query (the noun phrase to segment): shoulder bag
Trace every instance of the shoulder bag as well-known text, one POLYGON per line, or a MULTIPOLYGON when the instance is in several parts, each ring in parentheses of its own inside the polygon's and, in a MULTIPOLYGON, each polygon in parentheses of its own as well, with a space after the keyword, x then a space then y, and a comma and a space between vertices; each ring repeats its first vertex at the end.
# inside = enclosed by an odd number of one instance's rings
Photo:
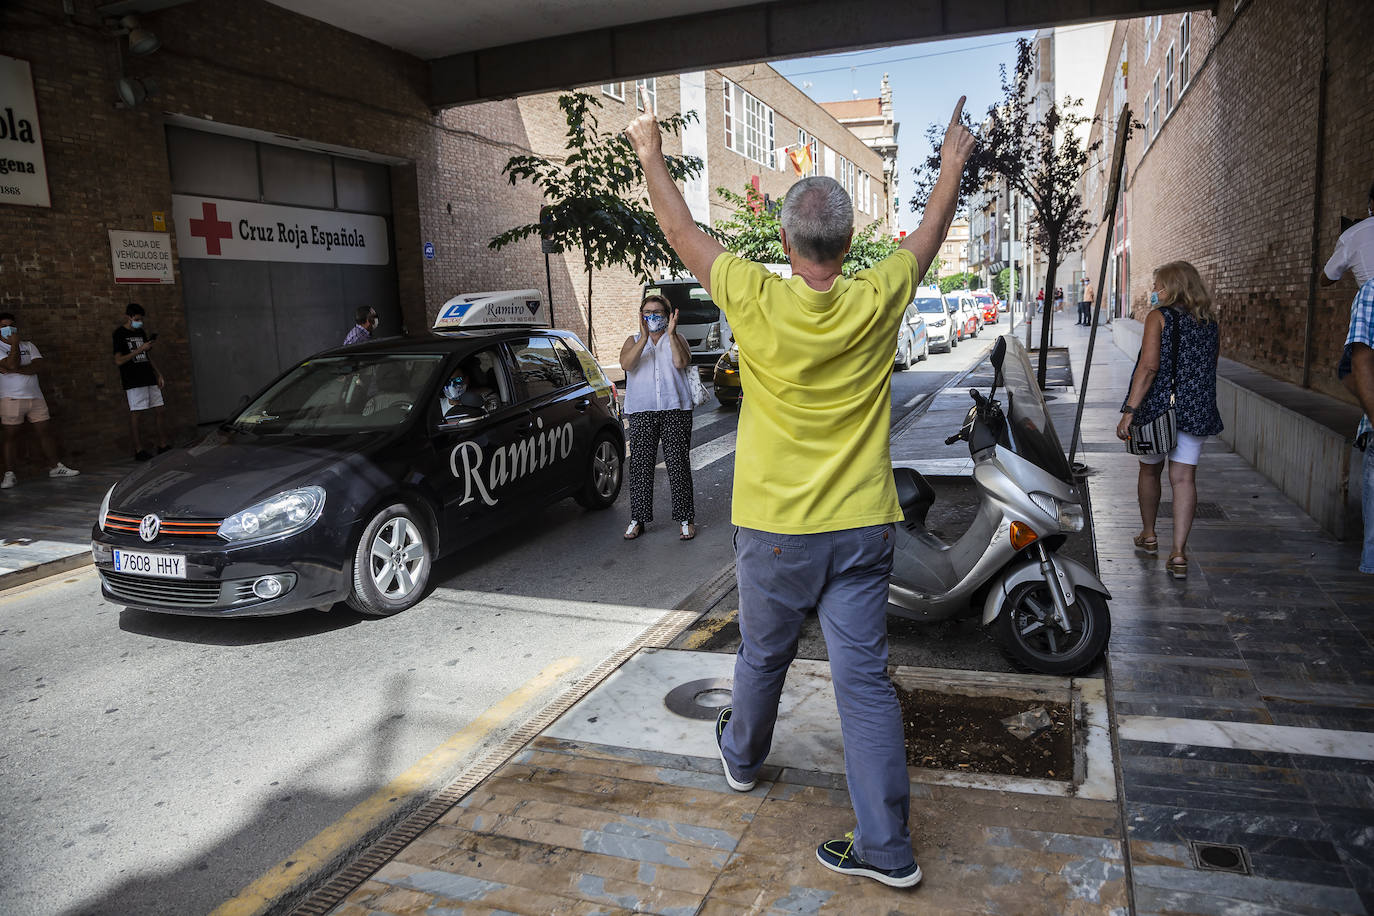
POLYGON ((693 405, 700 406, 709 399, 710 394, 702 382, 700 376, 700 370, 695 366, 690 365, 682 371, 687 375, 687 381, 693 405))
POLYGON ((1181 322, 1183 317, 1175 311, 1172 335, 1172 364, 1169 409, 1147 423, 1131 424, 1128 428, 1129 437, 1126 443, 1128 452, 1135 455, 1147 455, 1168 454, 1177 444, 1178 434, 1175 405, 1181 322))

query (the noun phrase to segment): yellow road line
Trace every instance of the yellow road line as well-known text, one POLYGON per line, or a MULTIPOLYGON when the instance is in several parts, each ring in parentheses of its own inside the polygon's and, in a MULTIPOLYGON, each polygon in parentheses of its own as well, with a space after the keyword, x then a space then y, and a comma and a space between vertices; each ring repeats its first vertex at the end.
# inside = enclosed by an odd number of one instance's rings
POLYGON ((699 648, 726 626, 737 618, 738 609, 732 609, 729 613, 721 617, 709 619, 700 628, 692 630, 683 640, 681 648, 689 650, 699 648))
POLYGON ((483 739, 534 700, 552 684, 579 665, 580 658, 565 657, 554 662, 532 679, 488 709, 472 722, 299 848, 212 912, 209 916, 246 916, 263 912, 285 893, 338 857, 399 808, 415 793, 430 790, 434 782, 483 739))
POLYGON ((55 572, 41 578, 29 581, 0 591, 0 604, 8 603, 21 598, 31 596, 34 592, 64 584, 73 579, 94 575, 94 566, 86 565, 62 572, 55 572))

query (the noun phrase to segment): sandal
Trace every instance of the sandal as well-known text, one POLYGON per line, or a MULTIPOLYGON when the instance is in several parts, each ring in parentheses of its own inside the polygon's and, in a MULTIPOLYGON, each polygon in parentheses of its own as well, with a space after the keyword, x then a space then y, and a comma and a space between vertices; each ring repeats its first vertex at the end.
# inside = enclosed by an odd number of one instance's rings
POLYGON ((1158 549, 1158 543, 1157 536, 1146 537, 1142 535, 1133 536, 1133 542, 1136 548, 1152 556, 1157 555, 1158 549))
POLYGON ((1186 579, 1188 571, 1188 561, 1185 555, 1181 554, 1175 554, 1169 558, 1166 564, 1166 570, 1176 579, 1186 579))
POLYGON ((632 540, 638 538, 644 531, 644 524, 636 520, 632 519, 623 536, 625 540, 632 540))
POLYGON ((693 522, 683 521, 681 524, 681 529, 680 540, 685 541, 693 539, 696 534, 696 527, 693 522))

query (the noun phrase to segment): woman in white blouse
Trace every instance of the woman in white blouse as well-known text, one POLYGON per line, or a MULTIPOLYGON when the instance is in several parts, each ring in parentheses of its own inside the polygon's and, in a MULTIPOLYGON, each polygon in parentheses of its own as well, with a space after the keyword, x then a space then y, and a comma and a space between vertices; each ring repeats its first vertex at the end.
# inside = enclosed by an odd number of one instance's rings
POLYGON ((620 355, 620 364, 626 375, 625 412, 629 419, 631 520, 623 538, 629 540, 639 537, 653 518, 653 495, 654 473, 660 441, 670 486, 673 519, 680 524, 680 540, 691 540, 695 535, 693 491, 689 456, 691 441, 693 403, 686 373, 690 366, 690 349, 684 337, 676 332, 677 314, 665 297, 652 293, 640 303, 640 331, 626 340, 620 355))

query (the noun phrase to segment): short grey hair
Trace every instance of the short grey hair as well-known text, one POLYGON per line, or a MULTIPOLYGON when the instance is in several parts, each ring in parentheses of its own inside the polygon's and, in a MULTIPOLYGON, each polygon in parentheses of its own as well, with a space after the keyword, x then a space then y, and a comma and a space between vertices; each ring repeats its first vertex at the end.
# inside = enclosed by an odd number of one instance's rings
POLYGON ((834 178, 823 176, 814 176, 797 181, 786 194, 780 219, 782 229, 786 232, 790 247, 802 258, 816 262, 829 262, 843 255, 852 238, 854 221, 851 198, 834 178))

